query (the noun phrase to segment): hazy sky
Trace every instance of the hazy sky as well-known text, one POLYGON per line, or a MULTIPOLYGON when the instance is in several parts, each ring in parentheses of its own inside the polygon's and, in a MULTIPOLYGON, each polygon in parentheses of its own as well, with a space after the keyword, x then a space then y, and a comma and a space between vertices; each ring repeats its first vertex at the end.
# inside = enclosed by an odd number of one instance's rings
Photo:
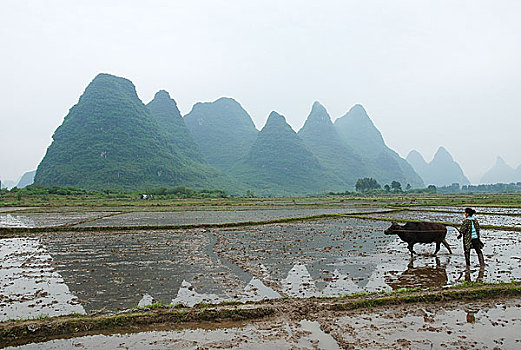
POLYGON ((521 1, 396 1, 392 0, 372 1, 245 1, 188 1, 41 1, 3 0, 0 15, 0 179, 16 180, 24 172, 36 168, 51 141, 51 136, 91 80, 101 71, 125 77, 136 85, 139 96, 146 104, 158 89, 167 89, 185 115, 197 101, 212 101, 222 96, 234 97, 249 112, 258 128, 262 128, 271 109, 283 114, 296 131, 302 126, 315 99, 325 105, 333 119, 340 117, 355 103, 363 104, 388 145, 404 157, 413 149, 419 150, 429 162, 440 144, 449 150, 474 183, 492 166, 498 154, 514 167, 521 165, 521 1))

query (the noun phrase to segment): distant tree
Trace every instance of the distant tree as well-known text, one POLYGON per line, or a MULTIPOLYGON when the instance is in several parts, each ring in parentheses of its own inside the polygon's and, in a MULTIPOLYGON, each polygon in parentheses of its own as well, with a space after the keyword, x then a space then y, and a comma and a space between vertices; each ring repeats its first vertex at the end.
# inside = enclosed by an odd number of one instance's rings
POLYGON ((408 192, 411 188, 411 185, 409 184, 406 185, 406 189, 408 192))
POLYGON ((387 183, 384 187, 384 189, 386 192, 390 192, 390 187, 387 183))
POLYGON ((427 188, 428 192, 436 193, 437 191, 437 189, 435 185, 429 185, 427 188))
POLYGON ((391 187, 394 192, 400 192, 402 191, 402 187, 400 182, 396 181, 392 181, 391 186, 391 187))
POLYGON ((381 186, 375 179, 371 178, 361 178, 357 180, 355 187, 355 188, 357 192, 366 192, 372 190, 377 190, 381 188, 381 186))

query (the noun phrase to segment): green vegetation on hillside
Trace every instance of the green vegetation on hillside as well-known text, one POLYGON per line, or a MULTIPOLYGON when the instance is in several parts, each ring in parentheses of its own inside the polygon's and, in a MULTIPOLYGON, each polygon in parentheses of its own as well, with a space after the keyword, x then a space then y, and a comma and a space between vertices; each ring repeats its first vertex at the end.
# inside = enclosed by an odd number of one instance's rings
POLYGON ((334 125, 338 133, 341 137, 363 160, 367 166, 368 172, 365 176, 373 177, 381 183, 389 183, 394 180, 404 183, 409 183, 415 188, 420 188, 424 187, 423 181, 408 163, 386 145, 380 132, 374 125, 364 109, 361 105, 354 105, 347 114, 335 121, 334 125))
POLYGON ((368 174, 369 172, 362 158, 356 154, 347 144, 343 142, 336 130, 326 109, 319 103, 315 102, 309 115, 303 127, 299 130, 298 135, 304 142, 308 149, 317 157, 324 168, 329 170, 342 180, 345 188, 352 188, 358 178, 368 174))
POLYGON ((232 173, 245 183, 255 188, 255 192, 262 195, 273 194, 293 195, 298 194, 319 194, 346 188, 340 179, 331 174, 321 166, 318 160, 306 147, 304 143, 286 122, 284 117, 272 111, 264 128, 260 132, 248 155, 232 169, 232 173))
POLYGON ((190 113, 184 117, 185 122, 199 146, 203 154, 211 165, 223 170, 228 170, 245 155, 246 155, 255 141, 258 131, 249 115, 238 102, 230 98, 222 98, 210 103, 198 103, 194 105, 190 113))
POLYGON ((218 176, 218 172, 187 156, 173 143, 175 135, 168 129, 162 130, 157 122, 137 96, 134 86, 129 80, 106 74, 99 74, 88 86, 77 104, 73 107, 53 136, 54 140, 37 170, 35 183, 50 186, 71 186, 87 189, 98 189, 107 188, 141 190, 146 188, 165 186, 172 187, 180 185, 198 188, 231 188, 224 178, 218 176))

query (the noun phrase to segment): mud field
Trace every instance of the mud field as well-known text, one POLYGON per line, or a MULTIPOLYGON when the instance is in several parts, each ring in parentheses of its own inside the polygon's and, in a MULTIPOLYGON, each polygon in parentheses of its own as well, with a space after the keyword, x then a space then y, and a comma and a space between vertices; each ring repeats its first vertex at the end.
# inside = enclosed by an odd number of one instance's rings
MULTIPOLYGON (((447 236, 453 255, 444 248, 434 257, 434 245, 415 245, 416 256, 412 260, 405 244, 397 237, 382 234, 389 222, 378 220, 393 218, 460 223, 462 219, 460 208, 431 207, 427 210, 390 212, 388 208, 338 206, 334 208, 299 208, 257 209, 232 211, 140 212, 134 213, 90 211, 60 213, 0 212, 0 227, 22 227, 151 225, 150 229, 143 230, 99 232, 50 232, 0 239, 0 321, 99 312, 116 312, 156 303, 191 306, 201 303, 242 302, 285 298, 332 297, 358 293, 406 289, 444 288, 466 282, 507 282, 521 280, 521 236, 519 231, 482 229, 486 267, 478 269, 476 256, 472 255, 472 270, 465 271, 461 242, 456 239, 457 232, 450 227, 447 236), (153 225, 249 222, 325 214, 354 214, 366 218, 342 217, 226 228, 154 230, 153 225)), ((421 348, 460 347, 512 348, 521 347, 519 336, 510 330, 520 325, 521 313, 515 299, 483 303, 470 306, 453 303, 439 308, 400 306, 373 311, 368 315, 354 312, 329 318, 291 320, 273 319, 208 329, 196 324, 194 329, 163 330, 123 335, 99 335, 49 342, 45 348, 68 348, 72 346, 109 347, 119 344, 123 347, 183 348, 214 347, 252 348, 255 343, 260 348, 387 348, 391 346, 421 348), (495 337, 482 335, 487 328, 495 337)), ((502 227, 521 227, 519 211, 515 209, 487 208, 486 213, 477 216, 481 223, 502 227)), ((29 345, 24 348, 37 348, 43 344, 29 345)))
POLYGON ((270 318, 246 323, 228 322, 218 324, 202 323, 181 328, 174 326, 164 330, 159 329, 142 332, 83 336, 70 339, 59 339, 41 343, 7 348, 11 349, 58 349, 81 348, 93 349, 98 348, 147 349, 283 349, 444 349, 518 349, 521 345, 521 335, 518 330, 521 326, 520 299, 506 299, 499 301, 475 302, 466 303, 456 302, 445 303, 442 308, 438 305, 426 306, 395 306, 381 309, 321 314, 313 319, 270 318))

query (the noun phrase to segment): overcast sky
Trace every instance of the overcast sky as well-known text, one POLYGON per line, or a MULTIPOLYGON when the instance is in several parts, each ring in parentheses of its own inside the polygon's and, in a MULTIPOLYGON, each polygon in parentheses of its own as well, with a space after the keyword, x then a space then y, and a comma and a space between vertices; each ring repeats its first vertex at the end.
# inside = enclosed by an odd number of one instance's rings
POLYGON ((222 96, 234 97, 249 112, 258 128, 262 128, 271 109, 283 114, 296 131, 302 126, 315 100, 321 101, 335 120, 356 103, 363 104, 388 145, 404 157, 414 148, 430 161, 440 144, 448 149, 474 183, 492 166, 499 154, 514 168, 521 164, 521 1, 389 1, 296 1, 292 0, 182 1, 41 1, 3 0, 0 15, 0 179, 16 180, 26 171, 35 169, 50 145, 53 132, 96 74, 104 72, 128 78, 136 85, 140 97, 146 104, 158 89, 167 89, 185 115, 197 101, 212 101, 222 96))

